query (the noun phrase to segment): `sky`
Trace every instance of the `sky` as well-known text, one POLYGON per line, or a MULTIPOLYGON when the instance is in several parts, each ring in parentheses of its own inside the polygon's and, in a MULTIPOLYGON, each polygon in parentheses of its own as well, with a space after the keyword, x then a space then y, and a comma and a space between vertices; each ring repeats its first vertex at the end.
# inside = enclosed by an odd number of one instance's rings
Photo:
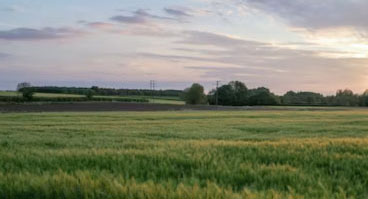
POLYGON ((16 88, 17 83, 25 81, 30 82, 34 85, 79 86, 92 86, 122 88, 149 88, 149 80, 155 80, 158 89, 182 89, 196 82, 203 84, 208 91, 214 88, 217 80, 224 84, 232 80, 242 81, 250 88, 265 86, 278 94, 282 94, 290 90, 319 92, 327 95, 335 93, 337 89, 349 88, 358 93, 362 93, 368 86, 368 0, 169 0, 13 0, 0 0, 0 90, 11 90, 16 88))

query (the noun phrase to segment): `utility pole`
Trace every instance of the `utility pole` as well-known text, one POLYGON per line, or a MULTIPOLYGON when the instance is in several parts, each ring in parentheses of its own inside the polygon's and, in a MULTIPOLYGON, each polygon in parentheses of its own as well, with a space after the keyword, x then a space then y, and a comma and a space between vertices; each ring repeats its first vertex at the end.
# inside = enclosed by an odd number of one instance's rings
POLYGON ((154 97, 154 93, 156 85, 156 84, 155 80, 150 80, 150 86, 152 101, 153 102, 154 97))
POLYGON ((218 104, 218 89, 220 81, 216 81, 216 107, 218 104))

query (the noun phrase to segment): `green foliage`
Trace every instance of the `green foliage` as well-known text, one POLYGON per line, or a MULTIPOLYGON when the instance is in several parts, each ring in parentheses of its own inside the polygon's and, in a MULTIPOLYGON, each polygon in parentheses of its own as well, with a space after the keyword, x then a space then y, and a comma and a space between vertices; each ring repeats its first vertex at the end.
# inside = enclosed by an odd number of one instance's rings
POLYGON ((359 105, 362 106, 368 106, 368 90, 366 90, 359 98, 359 105))
POLYGON ((248 96, 248 90, 244 83, 239 81, 233 81, 228 84, 232 87, 234 98, 234 104, 235 106, 239 106, 246 105, 247 104, 248 96))
POLYGON ((34 89, 31 87, 25 87, 21 89, 20 90, 22 94, 23 99, 26 101, 32 101, 34 93, 34 89))
POLYGON ((248 99, 248 90, 244 83, 243 83, 239 81, 233 81, 228 84, 223 85, 216 90, 211 91, 208 96, 210 104, 216 104, 216 95, 218 98, 218 105, 237 106, 242 106, 247 105, 248 99))
POLYGON ((368 141, 367 134, 368 114, 366 110, 346 111, 276 111, 194 112, 157 112, 135 113, 128 112, 106 113, 34 113, 0 114, 0 199, 15 199, 65 198, 72 199, 87 198, 91 199, 160 198, 175 199, 188 198, 198 199, 211 198, 225 199, 232 198, 250 198, 254 199, 273 198, 337 199, 342 198, 367 198, 368 176, 368 141))
POLYGON ((326 101, 323 95, 318 93, 308 92, 298 92, 288 91, 286 94, 281 97, 282 103, 282 104, 289 105, 326 105, 326 101))
POLYGON ((278 96, 272 93, 268 88, 262 87, 257 88, 253 89, 249 89, 241 82, 237 81, 233 81, 220 87, 216 90, 210 91, 208 95, 208 100, 211 105, 216 104, 216 96, 218 96, 218 104, 227 106, 266 105, 275 105, 298 106, 368 106, 368 91, 361 95, 355 94, 349 89, 341 90, 337 91, 336 95, 332 96, 323 96, 322 94, 310 92, 299 92, 289 91, 282 96, 278 96))
POLYGON ((258 88, 249 90, 249 105, 276 105, 280 104, 280 101, 278 97, 269 91, 269 89, 262 87, 258 88))
POLYGON ((209 98, 213 99, 209 102, 212 104, 215 104, 216 102, 216 96, 217 94, 218 101, 218 105, 223 105, 228 106, 233 105, 235 97, 234 92, 231 85, 223 85, 213 92, 212 91, 212 96, 209 98))
POLYGON ((91 88, 73 87, 62 87, 47 86, 43 87, 33 87, 35 91, 35 92, 42 93, 53 93, 74 94, 85 95, 88 90, 92 89, 95 93, 95 95, 108 96, 153 96, 151 95, 158 96, 164 96, 179 97, 182 93, 184 91, 178 90, 154 90, 154 91, 147 89, 124 89, 104 88, 100 88, 96 86, 92 86, 91 88))
MULTIPOLYGON (((17 99, 16 94, 11 97, 2 97, 4 93, 8 96, 9 92, 0 92, 0 97, 0 101, 11 102, 36 101, 32 98, 39 97, 72 97, 70 96, 79 97, 84 94, 90 100, 95 100, 94 95, 101 97, 123 97, 142 98, 151 102, 158 103, 181 104, 185 103, 179 98, 187 99, 187 104, 206 104, 207 102, 212 105, 216 104, 216 98, 218 95, 218 104, 227 106, 268 105, 301 106, 368 106, 368 92, 361 94, 354 94, 350 89, 338 90, 335 95, 327 96, 318 93, 310 92, 299 92, 289 91, 282 96, 278 96, 271 92, 268 88, 262 87, 252 89, 248 89, 245 84, 239 81, 232 81, 214 90, 210 91, 208 96, 198 95, 200 100, 196 102, 194 95, 189 98, 185 98, 189 90, 182 91, 178 90, 159 90, 155 91, 142 89, 120 89, 100 88, 96 86, 89 88, 67 87, 30 87, 30 84, 25 82, 18 85, 19 91, 30 89, 34 92, 23 93, 24 99, 17 99), (147 99, 152 97, 152 93, 155 99, 147 99), (35 96, 32 95, 37 92, 35 96)), ((78 99, 68 101, 83 101, 78 99)))
POLYGON ((31 84, 28 82, 21 82, 23 83, 18 83, 17 87, 17 91, 20 91, 21 89, 31 87, 31 84))
POLYGON ((191 87, 184 90, 184 99, 186 103, 187 104, 191 104, 193 105, 198 104, 206 104, 207 102, 206 96, 204 93, 204 89, 202 85, 195 83, 191 85, 191 87))
POLYGON ((344 106, 358 106, 359 104, 359 99, 358 95, 354 95, 354 93, 350 90, 346 89, 344 90, 338 90, 335 97, 334 102, 335 105, 344 106))
POLYGON ((86 98, 90 100, 92 99, 96 92, 94 92, 96 91, 92 89, 88 89, 85 93, 86 98))
POLYGON ((209 93, 209 100, 210 104, 216 104, 216 94, 218 97, 218 105, 233 106, 257 105, 276 105, 280 103, 280 101, 278 97, 269 91, 269 89, 262 87, 248 90, 244 83, 237 81, 233 81, 218 88, 217 91, 215 90, 209 93))

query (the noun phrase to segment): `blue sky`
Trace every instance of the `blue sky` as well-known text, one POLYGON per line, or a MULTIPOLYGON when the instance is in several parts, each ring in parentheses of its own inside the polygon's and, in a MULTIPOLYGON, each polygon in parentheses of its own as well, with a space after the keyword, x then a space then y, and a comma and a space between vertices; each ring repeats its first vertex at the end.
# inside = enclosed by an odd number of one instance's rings
POLYGON ((149 79, 157 80, 159 88, 174 88, 181 89, 195 82, 203 83, 207 90, 213 89, 215 80, 223 82, 238 80, 245 82, 250 87, 266 86, 276 93, 281 94, 289 90, 306 90, 331 94, 341 88, 349 88, 361 93, 367 88, 368 46, 368 28, 367 15, 368 2, 364 0, 231 0, 193 0, 171 1, 152 0, 148 1, 118 0, 52 0, 1 0, 0 5, 0 89, 15 89, 17 82, 28 81, 36 85, 96 86, 109 87, 149 88, 149 79))

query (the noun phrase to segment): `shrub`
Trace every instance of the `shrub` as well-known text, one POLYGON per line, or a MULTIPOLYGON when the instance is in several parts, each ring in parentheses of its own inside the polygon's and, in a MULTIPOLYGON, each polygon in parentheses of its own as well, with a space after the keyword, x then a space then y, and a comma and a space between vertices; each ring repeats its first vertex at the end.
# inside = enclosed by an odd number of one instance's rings
POLYGON ((19 90, 22 92, 22 95, 26 102, 27 101, 32 101, 34 93, 34 90, 30 87, 28 88, 23 88, 19 90))
POLYGON ((191 85, 191 87, 184 90, 184 99, 187 105, 188 104, 206 104, 207 102, 206 96, 204 93, 204 89, 202 85, 195 83, 191 85))

